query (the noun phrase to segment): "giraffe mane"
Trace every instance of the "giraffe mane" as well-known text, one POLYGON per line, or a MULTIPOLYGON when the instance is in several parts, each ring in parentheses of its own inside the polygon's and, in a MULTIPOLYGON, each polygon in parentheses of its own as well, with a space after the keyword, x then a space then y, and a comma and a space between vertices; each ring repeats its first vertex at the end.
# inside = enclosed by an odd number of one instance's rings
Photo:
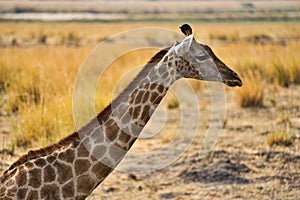
MULTIPOLYGON (((172 47, 166 47, 155 54, 148 62, 138 74, 128 85, 117 97, 117 98, 112 101, 115 105, 117 105, 122 102, 123 96, 126 96, 128 93, 129 92, 136 87, 136 83, 138 83, 148 75, 149 71, 157 64, 159 63, 169 50, 172 47)), ((107 106, 110 108, 112 103, 107 106)), ((101 116, 102 116, 102 112, 98 115, 101 116)))
MULTIPOLYGON (((79 143, 80 139, 78 132, 75 132, 70 135, 65 137, 58 142, 40 149, 27 151, 27 154, 22 155, 19 159, 12 164, 11 165, 8 169, 4 171, 0 177, 1 179, 5 179, 9 177, 9 172, 14 170, 17 167, 31 160, 33 160, 37 158, 45 156, 52 153, 57 149, 61 149, 73 143, 79 143)), ((127 91, 138 81, 146 75, 147 75, 148 71, 162 59, 171 47, 166 47, 154 55, 141 71, 138 76, 135 77, 131 82, 120 94, 115 101, 118 101, 123 95, 127 94, 127 91)), ((98 123, 99 122, 100 122, 107 118, 111 112, 111 104, 110 104, 102 110, 97 116, 98 123)), ((81 129, 84 129, 86 128, 89 129, 89 123, 88 124, 81 129)))

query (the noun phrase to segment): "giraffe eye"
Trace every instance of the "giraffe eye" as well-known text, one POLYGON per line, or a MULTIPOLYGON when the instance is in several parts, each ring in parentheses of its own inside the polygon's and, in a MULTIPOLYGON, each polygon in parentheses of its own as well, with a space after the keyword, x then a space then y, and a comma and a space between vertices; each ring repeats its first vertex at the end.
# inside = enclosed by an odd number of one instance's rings
POLYGON ((199 55, 195 56, 196 59, 201 60, 205 60, 209 58, 209 56, 207 55, 199 55))

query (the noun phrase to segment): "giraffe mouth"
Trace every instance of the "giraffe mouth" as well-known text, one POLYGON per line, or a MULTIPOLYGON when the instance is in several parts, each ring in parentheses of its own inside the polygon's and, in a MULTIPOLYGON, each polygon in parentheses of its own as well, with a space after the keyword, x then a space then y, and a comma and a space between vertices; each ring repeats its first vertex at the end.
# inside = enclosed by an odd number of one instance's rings
POLYGON ((223 81, 227 86, 232 87, 238 86, 241 87, 242 86, 242 82, 240 78, 236 78, 238 79, 230 80, 225 80, 223 81))
POLYGON ((223 78, 223 83, 230 87, 234 87, 237 86, 241 87, 242 85, 242 81, 238 74, 230 69, 228 68, 230 70, 225 71, 227 72, 222 74, 223 78))

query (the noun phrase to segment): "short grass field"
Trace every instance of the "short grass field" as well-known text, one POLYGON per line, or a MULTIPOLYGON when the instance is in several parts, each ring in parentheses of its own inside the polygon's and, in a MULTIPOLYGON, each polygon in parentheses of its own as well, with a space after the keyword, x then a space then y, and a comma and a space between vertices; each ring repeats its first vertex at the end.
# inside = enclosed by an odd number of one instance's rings
MULTIPOLYGON (((200 23, 191 23, 196 39, 209 45, 220 59, 239 74, 243 81, 242 88, 231 88, 225 87, 227 95, 227 114, 222 135, 212 152, 203 160, 195 156, 202 143, 196 141, 183 157, 167 168, 147 174, 128 174, 116 171, 93 195, 90 199, 112 199, 133 198, 136 194, 138 199, 221 199, 226 198, 245 199, 295 199, 299 198, 300 178, 299 164, 300 98, 300 26, 299 22, 264 22, 200 23), (228 178, 234 182, 218 181, 212 169, 221 171, 226 164, 228 173, 228 178), (198 177, 209 177, 201 182, 198 177), (228 169, 235 166, 237 170, 228 169), (207 170, 211 172, 205 175, 207 170)), ((121 22, 117 23, 49 22, 0 22, 0 158, 0 169, 3 170, 20 155, 30 149, 52 144, 75 130, 72 109, 72 93, 77 73, 84 60, 99 43, 120 32, 146 27, 158 27, 170 29, 178 32, 181 23, 173 22, 121 22)), ((111 65, 111 70, 106 73, 95 95, 95 108, 99 111, 107 105, 113 97, 112 91, 124 73, 133 67, 145 63, 155 54, 156 49, 130 52, 115 60, 111 65)), ((171 127, 162 138, 150 139, 136 144, 136 150, 154 149, 172 139, 171 127)), ((166 112, 175 113, 180 112, 176 98, 169 94, 163 104, 166 112)), ((199 97, 209 95, 204 82, 190 81, 199 97)), ((209 101, 200 105, 204 113, 209 111, 209 101)), ((168 125, 180 122, 176 119, 168 125)), ((204 118, 203 125, 210 119, 204 118)))

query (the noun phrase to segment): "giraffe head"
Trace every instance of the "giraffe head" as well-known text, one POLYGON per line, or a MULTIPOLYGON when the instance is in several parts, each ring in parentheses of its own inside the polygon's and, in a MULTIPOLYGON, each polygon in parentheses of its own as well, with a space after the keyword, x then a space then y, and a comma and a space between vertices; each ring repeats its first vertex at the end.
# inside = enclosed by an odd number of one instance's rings
POLYGON ((170 52, 178 58, 177 63, 177 71, 181 77, 198 79, 199 80, 204 80, 208 81, 221 82, 231 87, 238 86, 242 86, 242 82, 237 73, 232 70, 223 62, 217 57, 209 46, 199 43, 195 40, 193 36, 191 27, 186 24, 180 27, 182 32, 187 36, 181 43, 177 42, 171 47, 170 52))

